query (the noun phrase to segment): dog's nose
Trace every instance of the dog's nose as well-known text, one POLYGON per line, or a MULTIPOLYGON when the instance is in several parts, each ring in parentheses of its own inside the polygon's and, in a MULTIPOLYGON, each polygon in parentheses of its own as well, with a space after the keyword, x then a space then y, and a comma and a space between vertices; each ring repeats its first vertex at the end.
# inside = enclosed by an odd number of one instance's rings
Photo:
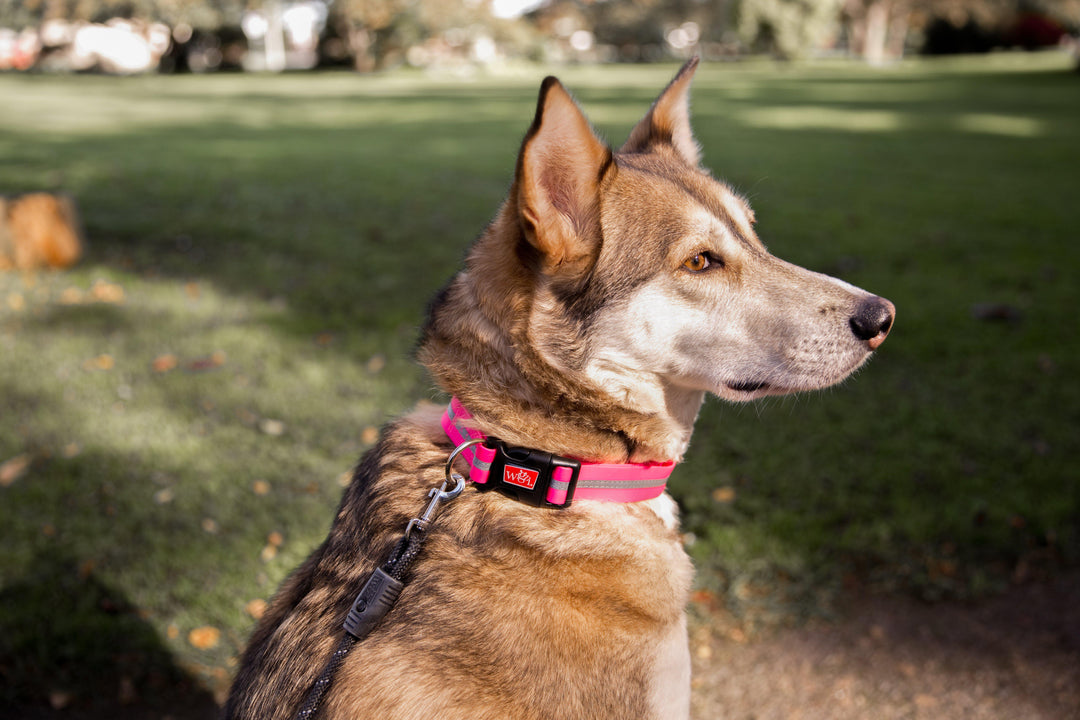
POLYGON ((880 297, 872 296, 861 301, 850 318, 849 324, 855 336, 861 340, 867 341, 871 349, 875 349, 883 343, 893 323, 895 312, 894 304, 880 297))

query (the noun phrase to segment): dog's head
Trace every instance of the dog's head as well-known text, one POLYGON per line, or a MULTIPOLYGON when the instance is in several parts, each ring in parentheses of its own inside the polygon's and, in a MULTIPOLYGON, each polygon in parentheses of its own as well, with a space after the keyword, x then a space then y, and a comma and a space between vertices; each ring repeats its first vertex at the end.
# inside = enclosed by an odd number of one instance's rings
POLYGON ((600 140, 559 80, 548 78, 542 85, 534 121, 523 142, 511 191, 498 216, 471 251, 466 269, 437 301, 425 335, 425 360, 452 393, 479 376, 536 406, 543 402, 529 388, 543 382, 565 403, 591 391, 642 416, 671 418, 687 435, 705 391, 734 401, 819 388, 841 381, 884 341, 894 318, 893 304, 836 279, 786 263, 770 254, 754 231, 754 216, 746 201, 700 166, 699 149, 690 128, 688 95, 696 59, 683 67, 617 151, 600 140), (446 341, 438 352, 447 357, 451 343, 485 347, 490 367, 478 361, 479 351, 466 354, 472 365, 467 374, 431 351, 439 336, 446 341), (510 368, 495 358, 513 358, 510 368))
POLYGON ((713 393, 734 400, 819 388, 838 382, 861 364, 885 339, 895 314, 891 303, 838 280, 787 263, 769 254, 754 231, 754 213, 742 198, 699 166, 699 151, 689 124, 688 91, 697 60, 686 64, 616 153, 595 137, 584 116, 558 81, 550 77, 542 87, 535 121, 522 146, 515 187, 523 236, 537 254, 543 301, 534 306, 534 326, 561 326, 577 344, 546 332, 535 335, 553 360, 580 367, 609 392, 635 395, 645 386, 674 386, 713 393))

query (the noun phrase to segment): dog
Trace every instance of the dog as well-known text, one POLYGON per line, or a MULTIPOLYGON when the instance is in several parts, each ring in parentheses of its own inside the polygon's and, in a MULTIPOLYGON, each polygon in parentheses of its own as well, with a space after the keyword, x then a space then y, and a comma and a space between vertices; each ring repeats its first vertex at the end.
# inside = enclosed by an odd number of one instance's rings
POLYGON ((581 482, 552 502, 556 479, 541 500, 514 489, 536 479, 518 449, 646 473, 669 467, 683 456, 706 393, 736 402, 824 387, 846 378, 881 345, 893 324, 893 304, 839 280, 786 263, 768 253, 754 231, 754 215, 743 198, 703 169, 689 122, 689 89, 697 60, 683 66, 618 151, 599 140, 573 99, 555 77, 543 81, 533 122, 522 144, 509 196, 468 253, 464 267, 431 302, 417 356, 453 400, 447 412, 427 404, 385 427, 375 447, 359 462, 325 542, 285 581, 252 634, 225 708, 227 718, 293 718, 343 634, 342 625, 364 580, 392 553, 431 489, 444 481, 448 456, 462 438, 498 438, 472 449, 471 484, 438 512, 396 604, 342 662, 319 710, 323 718, 514 720, 688 718, 690 670, 685 611, 693 571, 678 534, 676 503, 654 483, 647 494, 607 499, 589 496, 581 482), (497 492, 480 491, 480 448, 502 453, 506 471, 497 492))
POLYGON ((83 242, 76 205, 70 196, 45 193, 31 193, 15 198, 7 199, 0 197, 0 270, 16 269, 26 271, 44 267, 56 269, 68 267, 78 260, 82 252, 83 242))

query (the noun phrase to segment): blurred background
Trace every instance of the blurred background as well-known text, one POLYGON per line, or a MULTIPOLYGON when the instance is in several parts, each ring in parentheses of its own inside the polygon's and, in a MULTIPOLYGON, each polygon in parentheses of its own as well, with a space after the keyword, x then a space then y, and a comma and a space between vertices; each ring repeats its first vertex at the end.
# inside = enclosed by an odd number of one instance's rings
POLYGON ((484 66, 515 60, 538 62, 651 62, 696 54, 711 61, 765 53, 780 58, 855 56, 873 63, 894 61, 910 53, 935 55, 982 52, 1005 48, 1037 49, 1070 43, 1080 23, 1080 0, 306 0, 302 2, 247 0, 1 0, 0 5, 0 69, 66 72, 163 72, 272 71, 343 67, 366 71, 400 67, 451 67, 484 66))
POLYGON ((869 364, 839 388, 741 405, 706 402, 687 456, 668 487, 682 509, 683 541, 698 570, 690 609, 695 718, 1080 718, 1080 346, 1075 316, 1080 259, 1080 74, 1076 55, 1080 0, 623 0, 560 2, 385 0, 286 3, 252 0, 0 0, 0 718, 212 718, 251 629, 282 579, 325 537, 351 469, 387 421, 418 403, 447 401, 411 357, 427 301, 452 274, 505 195, 543 76, 558 74, 603 136, 617 147, 687 56, 704 57, 693 84, 692 120, 707 166, 750 201, 763 239, 775 255, 887 296, 899 308, 895 330, 869 364))

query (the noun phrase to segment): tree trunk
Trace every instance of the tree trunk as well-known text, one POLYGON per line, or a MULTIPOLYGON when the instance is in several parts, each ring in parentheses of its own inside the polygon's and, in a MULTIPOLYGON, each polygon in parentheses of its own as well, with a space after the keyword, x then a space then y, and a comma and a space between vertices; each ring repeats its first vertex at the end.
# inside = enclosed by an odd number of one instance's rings
POLYGON ((886 60, 886 40, 888 36, 890 8, 891 3, 887 0, 879 0, 870 3, 866 10, 863 52, 864 59, 874 65, 881 65, 886 60))
POLYGON ((887 44, 887 51, 891 59, 898 60, 903 58, 906 44, 906 40, 909 23, 910 9, 909 3, 904 0, 897 0, 894 5, 887 44))

